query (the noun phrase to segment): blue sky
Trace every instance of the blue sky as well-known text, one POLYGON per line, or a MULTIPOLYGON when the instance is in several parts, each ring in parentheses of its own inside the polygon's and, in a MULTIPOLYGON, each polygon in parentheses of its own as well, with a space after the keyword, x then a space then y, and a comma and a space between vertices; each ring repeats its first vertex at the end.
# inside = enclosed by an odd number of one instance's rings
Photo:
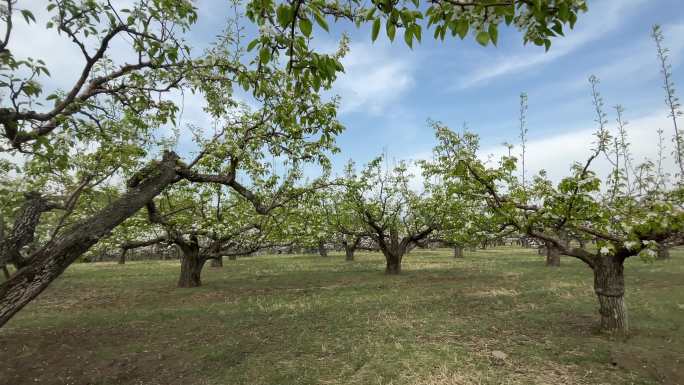
MULTIPOLYGON (((684 50, 684 13, 680 0, 589 0, 589 11, 580 18, 574 30, 556 40, 548 53, 533 45, 523 46, 519 32, 511 29, 500 30, 499 47, 481 47, 471 39, 448 39, 444 42, 432 40, 432 32, 425 32, 423 42, 410 50, 401 39, 391 44, 383 35, 375 43, 371 43, 369 26, 358 29, 349 23, 334 23, 330 33, 317 29, 313 43, 318 47, 334 49, 341 34, 348 33, 351 39, 351 51, 343 61, 347 72, 337 80, 332 93, 342 97, 339 118, 347 129, 337 138, 341 153, 333 157, 338 170, 350 157, 360 164, 384 152, 394 159, 428 158, 434 142, 433 133, 426 123, 428 119, 439 120, 458 130, 465 122, 482 137, 483 154, 497 154, 503 151, 502 141, 517 143, 519 95, 523 90, 529 94, 528 128, 530 141, 528 161, 532 172, 544 168, 556 179, 563 175, 573 161, 581 160, 586 156, 595 124, 587 78, 593 73, 602 79, 601 88, 612 124, 614 117, 609 107, 619 103, 625 107, 636 159, 655 155, 655 130, 661 126, 670 138, 672 128, 666 117, 661 80, 654 44, 650 38, 650 27, 656 23, 663 25, 667 45, 671 50, 674 78, 678 86, 684 85, 684 68, 681 64, 684 50)), ((80 67, 78 50, 67 40, 46 32, 43 38, 34 32, 21 34, 23 26, 17 25, 14 53, 44 58, 52 72, 64 75, 49 80, 48 86, 64 88, 72 83, 80 67)), ((199 20, 189 37, 197 54, 220 32, 231 10, 226 0, 198 0, 199 20)), ((182 124, 208 124, 200 96, 185 95, 182 124)), ((180 151, 187 153, 191 135, 183 135, 180 151)), ((38 24, 44 25, 47 15, 36 5, 38 24)), ((674 171, 674 163, 669 159, 668 168, 674 171)), ((608 166, 598 164, 599 170, 608 166)))
MULTIPOLYGON (((564 172, 572 161, 584 158, 594 125, 588 79, 592 73, 601 78, 601 88, 607 107, 622 103, 630 121, 637 154, 643 154, 643 136, 655 138, 656 125, 662 127, 668 135, 673 131, 665 118, 661 80, 653 42, 649 36, 651 26, 656 23, 663 24, 667 46, 671 49, 675 83, 684 83, 681 59, 684 46, 684 14, 680 0, 604 0, 589 2, 589 12, 581 17, 575 29, 556 41, 548 53, 534 45, 523 46, 520 34, 513 30, 502 31, 498 47, 481 47, 471 39, 440 42, 425 38, 422 44, 411 50, 401 42, 390 44, 383 38, 371 45, 368 29, 345 29, 352 37, 352 49, 347 60, 347 74, 342 77, 336 90, 342 97, 341 119, 348 129, 337 140, 343 151, 339 159, 351 158, 362 162, 385 150, 394 158, 419 158, 428 156, 434 142, 432 133, 425 123, 428 118, 442 121, 457 129, 466 121, 470 128, 481 135, 484 151, 489 153, 504 149, 500 144, 505 141, 517 143, 518 127, 519 95, 523 90, 529 94, 529 133, 534 167, 544 167, 556 174, 564 172)), ((611 122, 615 115, 608 111, 611 122)))

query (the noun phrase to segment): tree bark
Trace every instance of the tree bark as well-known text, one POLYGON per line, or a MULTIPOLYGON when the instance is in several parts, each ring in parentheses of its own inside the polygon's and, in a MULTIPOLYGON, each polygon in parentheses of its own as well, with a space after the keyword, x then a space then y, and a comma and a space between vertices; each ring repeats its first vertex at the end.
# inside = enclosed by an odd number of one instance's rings
POLYGON ((323 241, 319 241, 318 244, 318 251, 321 257, 328 257, 327 251, 325 246, 325 242, 323 241))
POLYGON ((393 255, 386 255, 386 268, 385 273, 389 275, 397 275, 401 273, 401 258, 397 256, 393 255))
POLYGON ((560 266, 560 252, 558 248, 552 245, 548 245, 546 248, 546 266, 552 267, 556 267, 560 266))
POLYGON ((122 265, 126 263, 126 256, 128 249, 124 248, 122 248, 121 252, 119 257, 118 264, 122 264, 122 265))
POLYGON ((175 169, 178 158, 174 153, 166 153, 162 161, 155 164, 155 172, 143 177, 139 176, 130 186, 128 191, 105 208, 88 218, 71 226, 52 242, 32 255, 28 264, 17 271, 11 278, 0 285, 0 327, 7 323, 11 317, 48 287, 51 282, 61 275, 64 270, 114 228, 126 219, 133 215, 165 188, 176 181, 177 175, 175 169))
POLYGON ((188 251, 183 249, 183 254, 181 260, 181 270, 178 285, 179 288, 189 288, 201 286, 201 273, 206 260, 200 256, 197 249, 193 248, 193 250, 188 251))
POLYGON ((627 334, 629 330, 628 316, 624 296, 624 273, 623 262, 616 260, 612 257, 606 257, 598 259, 594 267, 594 289, 599 301, 599 311, 601 319, 600 327, 602 331, 610 333, 627 334))
POLYGON ((657 260, 665 260, 670 259, 670 251, 669 247, 660 245, 658 248, 657 255, 657 260))
POLYGON ((354 257, 355 249, 356 248, 351 245, 347 244, 344 245, 345 253, 345 260, 348 261, 354 261, 354 257))
POLYGON ((459 245, 455 246, 454 247, 454 258, 464 258, 463 249, 463 247, 459 245))

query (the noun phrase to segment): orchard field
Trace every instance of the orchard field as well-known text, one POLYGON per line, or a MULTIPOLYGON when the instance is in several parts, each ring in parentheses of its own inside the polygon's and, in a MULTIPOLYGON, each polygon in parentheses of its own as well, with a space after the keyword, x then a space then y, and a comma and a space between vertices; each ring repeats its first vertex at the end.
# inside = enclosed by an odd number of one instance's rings
POLYGON ((0 385, 322 385, 345 384, 374 385, 684 385, 684 113, 677 86, 684 82, 684 16, 680 0, 329 0, 0 0, 0 385))
POLYGON ((453 258, 451 249, 415 249, 405 259, 402 275, 383 275, 384 259, 380 253, 358 252, 355 262, 346 262, 339 252, 324 258, 317 255, 272 255, 226 260, 223 268, 205 267, 203 286, 189 290, 175 287, 179 266, 178 261, 73 264, 48 290, 0 330, 0 384, 34 384, 411 384, 439 385, 502 384, 684 384, 684 249, 674 249, 670 260, 645 263, 634 257, 625 262, 626 292, 630 310, 631 333, 627 339, 599 334, 591 270, 573 258, 562 258, 560 268, 547 268, 535 249, 500 247, 466 252, 464 259, 453 258))

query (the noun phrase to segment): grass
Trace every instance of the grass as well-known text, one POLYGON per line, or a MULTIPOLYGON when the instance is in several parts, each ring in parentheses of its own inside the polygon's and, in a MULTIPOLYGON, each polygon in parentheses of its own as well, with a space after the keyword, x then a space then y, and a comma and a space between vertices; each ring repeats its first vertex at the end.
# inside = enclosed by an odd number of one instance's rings
POLYGON ((466 253, 466 259, 454 260, 448 250, 417 250, 405 258, 403 274, 396 277, 384 276, 381 256, 373 253, 360 253, 356 262, 345 262, 339 253, 326 259, 316 256, 266 256, 227 261, 223 269, 205 267, 201 289, 175 289, 179 266, 177 262, 132 262, 124 266, 108 263, 74 265, 49 289, 0 330, 0 384, 403 384, 668 384, 684 384, 684 251, 674 251, 672 260, 648 264, 633 259, 627 262, 627 298, 633 334, 628 340, 615 340, 596 333, 597 311, 590 270, 578 262, 564 257, 560 269, 546 268, 534 250, 503 248, 466 253), (494 350, 506 353, 504 360, 493 357, 494 350))

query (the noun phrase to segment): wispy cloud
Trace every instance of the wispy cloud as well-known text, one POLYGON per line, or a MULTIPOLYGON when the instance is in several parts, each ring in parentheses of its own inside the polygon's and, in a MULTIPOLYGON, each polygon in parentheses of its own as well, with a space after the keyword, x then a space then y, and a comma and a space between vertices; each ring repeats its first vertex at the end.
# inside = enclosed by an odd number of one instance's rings
MULTIPOLYGON (((584 161, 589 155, 595 139, 594 130, 590 129, 576 129, 568 128, 565 133, 532 140, 527 143, 526 162, 528 175, 536 174, 542 169, 546 171, 551 180, 558 181, 569 174, 570 167, 575 162, 584 161)), ((658 141, 657 129, 664 128, 665 156, 664 171, 674 174, 676 166, 671 156, 672 146, 670 139, 671 133, 669 129, 671 124, 664 109, 651 114, 641 116, 630 121, 627 126, 628 140, 631 144, 631 151, 635 164, 640 163, 647 159, 656 161, 658 141)), ((593 163, 593 170, 604 177, 610 173, 611 166, 607 160, 600 159, 593 163)), ((483 159, 490 155, 496 160, 507 151, 501 146, 484 148, 481 153, 483 159)), ((514 155, 519 156, 520 149, 516 147, 512 150, 514 155)))
MULTIPOLYGON (((660 68, 657 60, 655 44, 649 35, 644 34, 643 38, 625 47, 621 47, 618 54, 609 62, 592 70, 591 74, 598 76, 604 83, 629 79, 635 76, 641 79, 660 76, 660 68)), ((684 22, 663 25, 663 33, 665 37, 665 45, 669 50, 670 62, 675 68, 680 64, 684 51, 684 39, 678 38, 684 35, 684 22)), ((586 87, 589 73, 578 78, 569 81, 559 87, 566 91, 586 87)))
POLYGON ((558 59, 572 53, 587 44, 601 38, 609 32, 617 28, 625 19, 625 15, 635 10, 639 4, 646 0, 622 0, 620 1, 608 1, 591 4, 589 12, 581 17, 574 30, 568 33, 566 37, 555 40, 551 50, 547 53, 536 51, 523 54, 502 56, 497 60, 493 60, 489 64, 469 73, 461 79, 456 88, 464 89, 483 85, 496 78, 522 72, 558 59))
POLYGON ((380 44, 373 45, 369 44, 352 44, 350 52, 342 61, 345 68, 345 73, 339 77, 334 86, 333 92, 341 96, 341 104, 340 113, 344 113, 361 110, 371 114, 378 115, 384 112, 387 106, 400 99, 402 95, 413 87, 415 83, 412 71, 412 64, 406 56, 400 58, 393 56, 389 50, 380 44))

